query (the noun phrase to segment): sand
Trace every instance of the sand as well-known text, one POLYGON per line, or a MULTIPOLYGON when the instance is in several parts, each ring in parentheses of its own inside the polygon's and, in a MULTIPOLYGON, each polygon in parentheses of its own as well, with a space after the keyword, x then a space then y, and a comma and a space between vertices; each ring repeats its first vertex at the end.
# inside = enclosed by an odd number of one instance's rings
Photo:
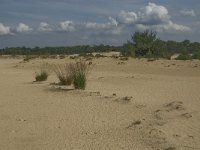
POLYGON ((47 81, 38 83, 33 82, 35 73, 42 62, 55 63, 63 63, 72 61, 68 58, 62 59, 36 59, 24 63, 22 59, 4 58, 0 58, 0 65, 1 74, 0 81, 0 150, 87 150, 187 150, 200 149, 200 61, 195 60, 191 61, 159 60, 149 62, 145 59, 130 59, 126 61, 110 58, 100 58, 92 60, 92 68, 89 74, 86 90, 74 90, 70 88, 60 87, 51 83, 58 82, 55 75, 51 73, 47 81))

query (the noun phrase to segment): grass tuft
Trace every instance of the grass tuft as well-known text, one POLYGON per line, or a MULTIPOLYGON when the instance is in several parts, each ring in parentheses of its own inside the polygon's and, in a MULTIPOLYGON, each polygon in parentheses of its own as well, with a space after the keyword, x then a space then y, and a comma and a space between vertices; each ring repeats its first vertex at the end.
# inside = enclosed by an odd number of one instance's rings
POLYGON ((48 73, 44 71, 40 71, 42 72, 38 74, 37 73, 35 77, 36 81, 46 81, 48 77, 48 73))
POLYGON ((80 61, 73 64, 70 64, 70 71, 72 75, 74 88, 77 89, 82 89, 84 90, 86 86, 87 76, 89 68, 89 65, 84 61, 80 61))
POLYGON ((53 68, 54 71, 56 75, 59 80, 59 84, 62 85, 71 85, 73 80, 73 79, 69 70, 69 65, 67 64, 65 65, 55 65, 53 68))
POLYGON ((49 70, 49 64, 48 63, 44 63, 40 65, 40 69, 39 73, 36 74, 35 79, 37 81, 46 81, 49 75, 48 71, 49 73, 48 68, 49 70))

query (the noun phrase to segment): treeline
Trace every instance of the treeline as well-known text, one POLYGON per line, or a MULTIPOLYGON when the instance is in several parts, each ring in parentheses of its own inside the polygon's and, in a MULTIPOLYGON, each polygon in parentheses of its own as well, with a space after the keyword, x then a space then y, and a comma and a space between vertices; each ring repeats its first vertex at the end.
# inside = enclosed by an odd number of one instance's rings
POLYGON ((181 42, 171 41, 166 41, 160 40, 157 36, 156 32, 150 31, 146 30, 148 31, 140 32, 135 32, 131 37, 131 41, 129 41, 123 45, 121 53, 126 56, 138 57, 155 58, 163 58, 170 59, 172 55, 176 54, 180 55, 176 58, 179 59, 185 60, 188 59, 200 59, 200 43, 196 42, 190 42, 189 40, 185 40, 181 42))
POLYGON ((105 52, 116 51, 120 51, 121 47, 119 46, 120 47, 106 45, 100 44, 102 45, 97 45, 93 46, 87 45, 74 46, 66 47, 46 47, 42 48, 38 47, 30 48, 24 47, 20 47, 6 48, 0 49, 0 55, 14 55, 12 56, 19 55, 62 55, 81 54, 97 52, 105 52))
POLYGON ((73 46, 67 47, 46 47, 42 48, 38 47, 32 48, 20 47, 6 48, 0 49, 0 55, 14 55, 12 56, 19 55, 58 55, 83 54, 97 52, 108 52, 113 51, 120 52, 124 56, 130 57, 128 56, 140 58, 142 57, 149 58, 163 58, 170 59, 172 55, 176 54, 180 55, 176 58, 184 60, 189 59, 200 59, 200 43, 196 42, 190 42, 189 40, 185 40, 181 42, 173 41, 164 41, 158 38, 156 32, 151 31, 147 30, 148 31, 140 32, 136 32, 131 36, 131 40, 121 46, 100 45, 96 45, 92 46, 88 45, 73 46))

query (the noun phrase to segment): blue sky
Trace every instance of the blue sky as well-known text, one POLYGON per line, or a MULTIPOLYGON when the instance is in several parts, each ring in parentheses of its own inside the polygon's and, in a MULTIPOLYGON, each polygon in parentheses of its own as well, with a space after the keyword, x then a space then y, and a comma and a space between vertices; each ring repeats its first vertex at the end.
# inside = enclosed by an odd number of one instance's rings
POLYGON ((41 46, 41 47, 48 46, 64 46, 86 44, 101 44, 120 45, 130 39, 130 35, 136 31, 142 31, 147 29, 157 31, 159 37, 164 40, 175 40, 179 41, 187 39, 194 41, 200 42, 200 21, 199 12, 200 5, 199 0, 153 0, 151 1, 143 0, 68 0, 0 0, 0 48, 5 47, 24 46, 28 47, 41 46))

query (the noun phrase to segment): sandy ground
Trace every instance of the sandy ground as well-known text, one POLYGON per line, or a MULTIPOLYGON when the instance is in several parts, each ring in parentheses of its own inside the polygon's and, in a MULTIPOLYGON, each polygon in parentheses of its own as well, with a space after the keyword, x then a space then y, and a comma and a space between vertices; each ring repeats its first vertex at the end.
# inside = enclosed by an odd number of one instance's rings
POLYGON ((53 72, 47 81, 33 84, 35 73, 42 62, 57 63, 62 63, 69 62, 70 58, 62 59, 47 59, 43 60, 39 59, 24 62, 20 59, 6 59, 0 58, 0 65, 0 150, 104 150, 189 150, 193 150, 200 149, 200 61, 190 61, 160 60, 149 62, 144 59, 139 60, 135 59, 130 59, 124 62, 117 59, 109 58, 104 58, 94 59, 92 68, 89 74, 87 87, 85 91, 73 90, 66 90, 50 83, 58 82, 53 72), (125 96, 132 97, 131 100, 126 100, 125 96))

